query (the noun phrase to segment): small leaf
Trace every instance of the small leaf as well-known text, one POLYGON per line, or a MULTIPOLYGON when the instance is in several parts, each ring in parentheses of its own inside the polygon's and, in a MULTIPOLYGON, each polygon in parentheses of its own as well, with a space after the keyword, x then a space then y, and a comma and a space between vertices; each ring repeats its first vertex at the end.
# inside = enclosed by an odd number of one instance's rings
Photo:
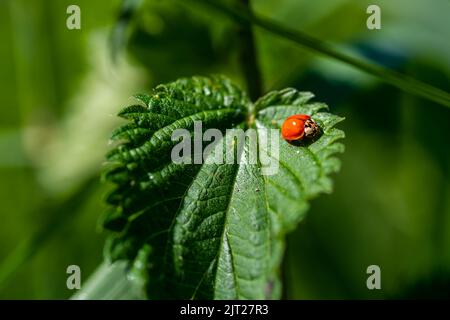
MULTIPOLYGON (((108 154, 109 165, 103 176, 117 186, 107 198, 111 210, 104 220, 105 227, 117 232, 111 236, 107 244, 108 257, 113 261, 125 259, 135 266, 139 265, 139 271, 132 274, 144 283, 149 298, 242 299, 272 299, 280 297, 279 271, 284 249, 284 236, 293 230, 309 208, 308 201, 321 193, 332 192, 331 173, 338 171, 340 163, 335 154, 343 151, 343 145, 339 141, 345 134, 334 126, 344 119, 326 112, 327 106, 321 103, 308 103, 314 94, 290 89, 272 92, 252 104, 245 94, 223 77, 204 78, 195 77, 160 86, 144 100, 146 107, 125 107, 120 115, 132 121, 114 133, 112 137, 126 140, 108 154), (195 120, 202 121, 203 129, 217 128, 225 134, 216 151, 225 156, 250 154, 256 150, 261 157, 265 153, 278 167, 278 173, 270 175, 264 174, 263 162, 250 163, 245 161, 226 164, 176 164, 171 161, 170 154, 175 142, 170 139, 173 130, 183 128, 193 132, 195 120), (268 139, 268 129, 278 129, 286 117, 297 113, 309 114, 322 128, 322 135, 313 143, 294 146, 283 140, 278 131, 275 137, 268 139), (250 142, 246 140, 243 153, 238 153, 229 128, 255 128, 258 148, 253 150, 250 142), (145 118, 150 114, 161 116, 160 120, 145 118), (279 146, 279 152, 271 153, 275 146, 279 146)), ((207 160, 213 157, 217 153, 210 153, 207 160)))

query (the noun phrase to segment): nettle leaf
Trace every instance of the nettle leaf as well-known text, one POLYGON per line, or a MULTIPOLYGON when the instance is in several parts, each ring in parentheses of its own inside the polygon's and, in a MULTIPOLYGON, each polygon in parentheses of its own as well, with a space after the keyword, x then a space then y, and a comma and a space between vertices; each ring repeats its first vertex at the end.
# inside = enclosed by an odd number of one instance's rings
POLYGON ((326 112, 327 106, 322 103, 309 103, 314 94, 290 89, 271 92, 253 104, 243 92, 224 77, 196 77, 177 81, 157 87, 152 94, 135 96, 140 104, 125 108, 119 115, 130 121, 115 131, 111 139, 121 141, 109 154, 105 178, 116 185, 106 200, 111 206, 104 220, 104 227, 114 231, 105 249, 111 261, 130 260, 131 271, 144 283, 149 298, 213 299, 275 299, 280 297, 281 286, 279 275, 286 233, 294 229, 309 208, 308 201, 321 193, 332 192, 331 173, 338 171, 340 163, 333 155, 343 151, 343 145, 337 141, 344 137, 344 132, 333 127, 344 119, 326 112), (216 128, 225 134, 222 143, 208 154, 204 164, 183 164, 171 162, 171 150, 178 142, 171 139, 174 129, 194 130, 194 121, 202 121, 203 129, 216 128), (320 126, 322 134, 315 142, 292 145, 282 139, 278 130, 287 116, 300 113, 310 115, 320 126), (253 150, 249 139, 245 139, 243 152, 239 153, 234 139, 227 128, 255 129, 258 148, 253 150), (218 152, 225 156, 245 157, 253 152, 262 157, 256 162, 245 161, 221 164, 208 163, 218 152), (263 155, 276 165, 277 172, 273 175, 264 173, 263 155), (275 129, 276 135, 269 137, 269 129, 275 129))

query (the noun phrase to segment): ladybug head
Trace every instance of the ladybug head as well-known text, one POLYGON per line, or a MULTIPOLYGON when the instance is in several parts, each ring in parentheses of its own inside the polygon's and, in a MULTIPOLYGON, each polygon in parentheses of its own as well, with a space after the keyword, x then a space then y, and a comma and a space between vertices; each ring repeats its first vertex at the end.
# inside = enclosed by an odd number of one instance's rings
POLYGON ((305 138, 313 140, 311 139, 313 139, 317 138, 320 134, 320 128, 317 123, 313 120, 311 119, 309 119, 305 121, 304 128, 304 132, 305 138))

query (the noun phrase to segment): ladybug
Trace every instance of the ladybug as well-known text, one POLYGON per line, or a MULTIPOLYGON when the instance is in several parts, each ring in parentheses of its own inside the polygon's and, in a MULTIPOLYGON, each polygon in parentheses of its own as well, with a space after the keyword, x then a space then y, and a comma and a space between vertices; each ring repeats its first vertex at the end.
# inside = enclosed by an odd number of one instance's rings
POLYGON ((298 114, 290 116, 286 119, 282 125, 281 130, 282 137, 288 142, 295 141, 299 141, 305 139, 311 140, 316 138, 320 133, 320 128, 316 122, 308 115, 302 114, 298 114))

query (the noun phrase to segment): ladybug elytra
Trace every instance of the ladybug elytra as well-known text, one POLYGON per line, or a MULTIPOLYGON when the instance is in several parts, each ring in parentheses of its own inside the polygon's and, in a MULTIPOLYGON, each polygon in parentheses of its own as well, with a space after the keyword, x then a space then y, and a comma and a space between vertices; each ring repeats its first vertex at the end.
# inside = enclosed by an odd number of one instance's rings
POLYGON ((296 141, 304 139, 313 139, 317 137, 320 133, 320 129, 318 125, 309 115, 301 114, 297 114, 291 116, 286 119, 282 125, 281 130, 282 137, 289 142, 292 141, 296 141))

